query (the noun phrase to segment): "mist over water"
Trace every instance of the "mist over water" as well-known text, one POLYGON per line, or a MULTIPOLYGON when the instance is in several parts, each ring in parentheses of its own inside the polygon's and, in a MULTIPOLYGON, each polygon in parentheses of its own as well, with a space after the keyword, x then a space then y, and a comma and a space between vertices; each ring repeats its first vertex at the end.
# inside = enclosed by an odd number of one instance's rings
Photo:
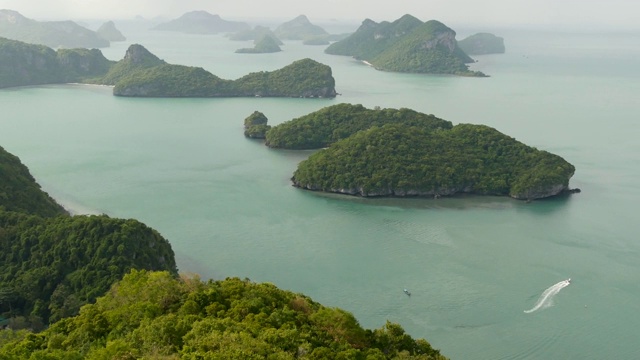
POLYGON ((306 56, 332 66, 339 98, 333 99, 136 99, 111 97, 111 88, 75 85, 48 86, 0 90, 0 145, 21 158, 44 189, 65 205, 81 213, 105 213, 113 217, 136 218, 156 229, 172 243, 181 271, 198 271, 204 278, 247 277, 309 295, 321 303, 352 311, 365 328, 381 327, 387 319, 401 324, 413 336, 424 337, 451 359, 509 359, 638 358, 640 354, 635 344, 636 325, 640 322, 640 249, 636 211, 640 196, 637 180, 640 176, 639 115, 640 74, 635 59, 640 58, 637 34, 600 36, 513 31, 495 34, 505 38, 507 54, 479 56, 474 68, 492 76, 482 79, 378 72, 350 58, 325 55, 322 48, 287 42, 278 54, 246 55, 232 53, 249 43, 233 42, 221 36, 199 36, 121 28, 130 41, 103 50, 108 59, 121 59, 130 43, 140 43, 169 63, 203 67, 223 78, 233 79, 253 71, 274 70, 306 56), (395 108, 407 107, 459 123, 487 124, 529 145, 558 154, 577 167, 570 185, 583 191, 573 196, 529 203, 494 197, 470 197, 434 199, 364 199, 306 192, 291 187, 289 180, 298 163, 313 152, 275 151, 243 136, 243 120, 255 110, 264 112, 273 125, 340 102, 395 108), (550 283, 572 276, 571 287, 550 283))

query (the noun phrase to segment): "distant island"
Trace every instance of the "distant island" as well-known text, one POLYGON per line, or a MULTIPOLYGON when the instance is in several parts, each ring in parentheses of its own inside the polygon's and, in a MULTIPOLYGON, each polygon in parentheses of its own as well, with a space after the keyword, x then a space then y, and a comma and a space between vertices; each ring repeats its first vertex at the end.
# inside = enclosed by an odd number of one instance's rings
POLYGON ((184 14, 178 18, 158 25, 152 28, 152 30, 171 31, 195 34, 207 34, 230 33, 251 29, 249 25, 243 22, 223 20, 219 15, 214 15, 204 11, 193 11, 184 14))
POLYGON ((469 70, 466 64, 475 62, 458 47, 455 38, 456 33, 445 25, 435 20, 424 22, 410 15, 406 15, 393 22, 385 22, 377 23, 369 19, 365 20, 355 33, 343 40, 333 43, 324 51, 328 54, 351 56, 359 60, 365 61, 377 70, 412 73, 445 74, 482 77, 487 75, 480 72, 469 70))
POLYGON ((96 32, 81 26, 72 21, 49 21, 41 22, 26 18, 17 11, 2 9, 0 12, 0 37, 16 40, 28 43, 44 45, 53 48, 101 48, 110 46, 110 42, 102 37, 96 32))
POLYGON ((310 59, 301 59, 276 71, 251 73, 236 80, 224 80, 201 68, 169 64, 152 54, 141 45, 135 44, 129 47, 123 59, 117 62, 107 60, 98 49, 61 49, 56 51, 41 45, 32 45, 17 41, 0 38, 0 60, 4 66, 0 67, 0 88, 29 85, 53 84, 74 82, 114 86, 113 94, 119 96, 146 97, 289 97, 312 98, 332 98, 336 96, 335 83, 330 67, 310 59))
POLYGON ((328 34, 322 27, 312 24, 305 15, 299 15, 299 16, 278 26, 274 32, 278 38, 286 40, 303 40, 320 36, 326 36, 328 34))
POLYGON ((20 86, 80 82, 96 82, 88 80, 103 77, 115 63, 105 58, 99 49, 60 49, 56 51, 43 45, 36 45, 8 39, 0 38, 0 84, 0 88, 20 86))
POLYGON ((268 34, 264 34, 260 39, 256 41, 253 48, 244 48, 236 50, 236 53, 250 53, 254 54, 265 53, 271 53, 278 52, 282 51, 278 43, 279 40, 268 34))
POLYGON ((458 46, 468 55, 474 55, 497 54, 505 53, 504 39, 489 33, 477 33, 466 38, 458 42, 458 46))
POLYGON ((256 41, 260 39, 264 36, 267 35, 271 37, 276 41, 277 45, 283 45, 283 42, 279 39, 277 37, 273 31, 267 27, 261 26, 256 26, 255 28, 241 31, 231 34, 229 37, 230 40, 239 41, 246 41, 251 40, 256 41))
POLYGON ((322 149, 300 163, 292 178, 293 185, 304 189, 370 197, 392 196, 399 197, 417 196, 426 197, 449 196, 460 193, 509 196, 516 199, 531 200, 554 196, 569 191, 569 180, 575 172, 575 167, 559 156, 527 146, 485 125, 461 124, 454 126, 448 121, 407 109, 366 109, 360 105, 338 104, 277 125, 266 132, 266 146, 289 149, 322 149))
POLYGON ((125 41, 126 37, 117 29, 113 21, 108 21, 101 25, 96 31, 101 37, 111 42, 125 41))

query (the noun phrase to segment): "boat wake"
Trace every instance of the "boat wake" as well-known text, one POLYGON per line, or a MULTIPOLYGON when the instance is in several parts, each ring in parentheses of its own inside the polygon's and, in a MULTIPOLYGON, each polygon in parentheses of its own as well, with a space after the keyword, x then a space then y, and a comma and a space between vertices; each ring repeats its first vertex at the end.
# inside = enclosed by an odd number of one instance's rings
POLYGON ((560 291, 560 290, 569 285, 570 285, 571 279, 567 279, 559 282, 546 289, 541 295, 536 303, 533 308, 523 311, 526 313, 531 313, 536 311, 540 309, 544 309, 549 307, 553 305, 553 299, 560 291))

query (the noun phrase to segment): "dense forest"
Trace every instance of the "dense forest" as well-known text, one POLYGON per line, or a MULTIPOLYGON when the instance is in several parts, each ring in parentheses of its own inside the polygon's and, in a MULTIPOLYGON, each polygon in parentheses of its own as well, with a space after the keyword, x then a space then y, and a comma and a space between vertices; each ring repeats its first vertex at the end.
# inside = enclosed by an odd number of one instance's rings
POLYGON ((359 131, 375 126, 381 126, 388 124, 399 123, 431 129, 450 129, 452 126, 451 122, 437 118, 433 115, 423 114, 410 109, 368 109, 361 105, 355 105, 344 103, 327 107, 295 119, 283 123, 273 127, 266 133, 266 145, 273 148, 296 149, 316 149, 326 147, 337 141, 348 137, 359 131))
POLYGON ((71 216, 46 193, 40 187, 20 160, 0 147, 0 264, 0 315, 14 319, 20 319, 27 326, 38 327, 66 316, 75 315, 82 305, 93 301, 131 269, 167 270, 176 275, 177 271, 173 252, 168 242, 154 230, 134 220, 113 219, 106 216, 71 216))
POLYGON ((466 193, 489 195, 507 195, 520 199, 536 199, 555 195, 568 189, 569 180, 576 168, 559 156, 527 146, 489 127, 481 125, 459 124, 448 130, 434 130, 403 124, 387 124, 361 131, 345 139, 336 142, 329 147, 314 154, 300 164, 292 179, 295 185, 302 188, 364 196, 436 196, 466 193))
POLYGON ((277 359, 410 359, 447 360, 425 340, 413 340, 398 324, 388 323, 381 328, 372 331, 363 329, 352 314, 340 309, 324 307, 303 295, 281 290, 268 283, 258 284, 236 278, 203 282, 196 278, 177 279, 169 272, 153 272, 133 270, 94 304, 84 306, 76 317, 62 319, 40 334, 23 331, 0 335, 0 359, 277 359))
POLYGON ((469 70, 466 64, 474 61, 458 47, 455 38, 455 32, 440 22, 433 20, 423 22, 410 15, 405 15, 396 21, 377 23, 368 19, 364 21, 357 31, 345 39, 332 44, 324 51, 329 54, 353 56, 358 59, 366 61, 379 70, 414 73, 449 74, 467 76, 487 76, 480 72, 469 70))
POLYGON ((258 111, 254 111, 249 117, 245 118, 244 123, 244 134, 246 137, 253 138, 264 139, 266 132, 272 127, 266 123, 268 123, 268 119, 263 113, 258 111))

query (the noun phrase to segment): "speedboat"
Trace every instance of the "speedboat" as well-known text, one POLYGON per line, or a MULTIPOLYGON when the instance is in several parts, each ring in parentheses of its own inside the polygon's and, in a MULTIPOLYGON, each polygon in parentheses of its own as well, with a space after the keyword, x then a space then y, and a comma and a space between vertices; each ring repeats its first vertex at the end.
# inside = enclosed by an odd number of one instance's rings
POLYGON ((565 281, 568 281, 566 282, 570 284, 571 282, 571 278, 569 278, 565 281))
POLYGON ((411 293, 405 288, 403 291, 406 295, 411 296, 411 293))

